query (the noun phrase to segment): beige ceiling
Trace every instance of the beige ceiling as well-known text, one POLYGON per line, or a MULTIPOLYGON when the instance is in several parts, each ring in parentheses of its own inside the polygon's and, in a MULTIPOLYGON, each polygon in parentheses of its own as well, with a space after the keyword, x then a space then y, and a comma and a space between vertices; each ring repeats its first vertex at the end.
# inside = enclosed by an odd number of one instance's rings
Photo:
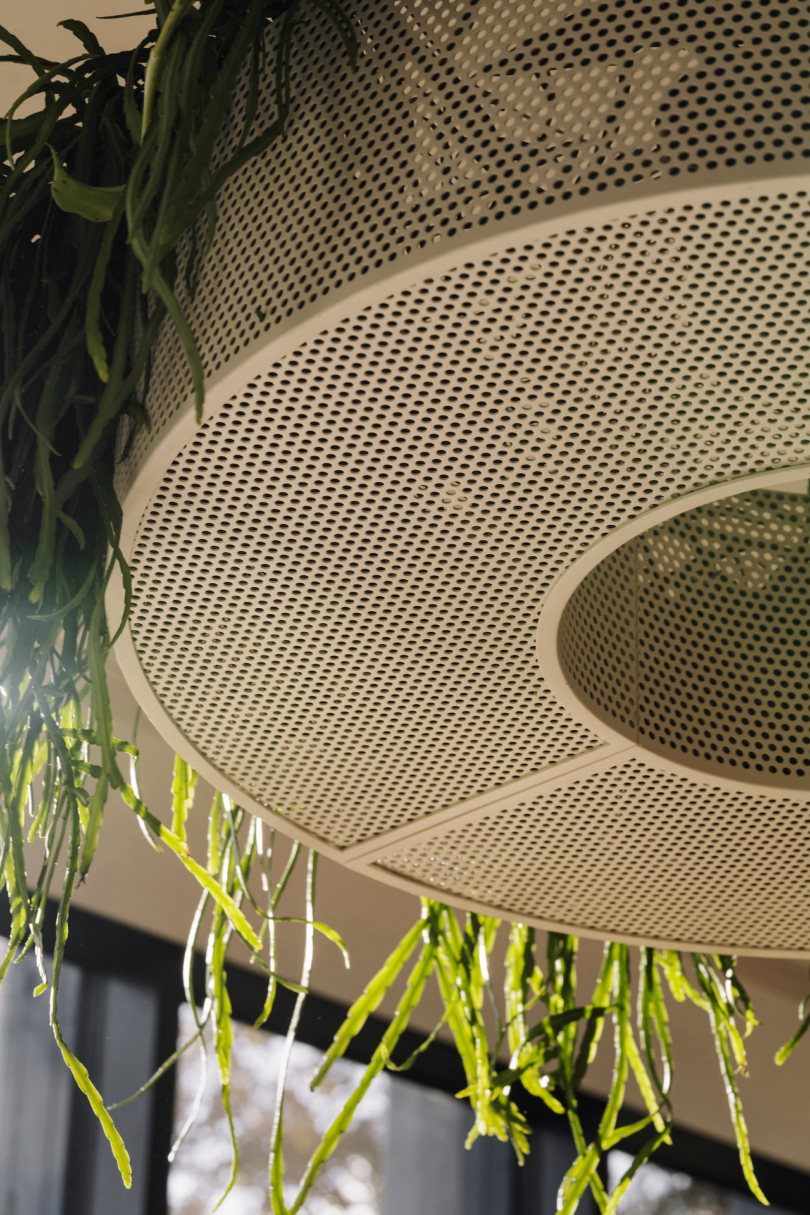
MULTIPOLYGON (((105 50, 118 51, 136 45, 149 25, 150 18, 142 16, 113 21, 99 20, 100 17, 130 12, 147 7, 141 0, 36 0, 26 4, 0 0, 0 23, 23 42, 34 53, 46 59, 63 60, 83 51, 73 34, 57 25, 64 19, 83 20, 96 35, 105 50)), ((5 113, 19 95, 33 82, 34 74, 28 67, 2 63, 0 67, 0 113, 5 113)))
MULTIPOLYGON (((763 1024, 751 1040, 751 1077, 741 1085, 754 1149, 800 1167, 810 1167, 806 1129, 810 1083, 810 1047, 804 1047, 784 1069, 773 1065, 773 1050, 792 1033, 796 1022, 796 1004, 808 985, 803 965, 746 958, 742 966, 763 1024)), ((131 813, 118 801, 110 807, 92 877, 78 893, 78 902, 91 910, 173 940, 183 940, 196 900, 195 889, 169 855, 157 856, 148 848, 131 813)), ((319 941, 314 986, 324 994, 345 1002, 355 997, 418 913, 417 899, 323 860, 321 864, 318 915, 344 933, 352 956, 352 970, 345 973, 335 949, 319 941)), ((0 0, 0 21, 38 54, 50 58, 70 56, 79 44, 56 23, 65 18, 81 18, 95 32, 106 49, 123 49, 137 42, 149 18, 104 22, 97 17, 138 9, 140 0, 32 0, 27 4, 0 0)), ((727 1141, 732 1138, 724 1094, 705 1018, 691 1007, 677 1006, 672 1014, 678 1069, 675 1094, 676 1117, 681 1124, 727 1141)), ((166 816, 172 756, 149 722, 141 725, 141 787, 154 812, 166 816)), ((0 65, 0 111, 4 112, 33 77, 28 69, 5 64, 0 65)), ((136 708, 120 676, 113 674, 117 716, 124 731, 136 708)), ((606 1049, 588 1081, 592 1091, 605 1093, 610 1081, 610 1057, 606 1049)), ((281 955, 281 970, 294 974, 298 942, 291 928, 281 955)), ((601 947, 584 941, 581 971, 584 982, 595 970, 601 947)), ((416 1020, 421 1029, 430 1030, 438 1018, 435 1004, 427 1004, 416 1020)), ((205 824, 201 816, 195 823, 198 851, 204 851, 205 824)))

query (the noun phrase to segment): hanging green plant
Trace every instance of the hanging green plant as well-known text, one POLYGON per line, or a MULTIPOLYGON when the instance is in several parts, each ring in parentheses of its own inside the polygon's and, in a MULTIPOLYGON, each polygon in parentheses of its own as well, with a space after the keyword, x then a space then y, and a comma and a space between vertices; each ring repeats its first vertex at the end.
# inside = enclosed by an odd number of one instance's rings
MULTIPOLYGON (((61 64, 42 60, 2 27, 7 62, 28 64, 35 78, 4 119, 0 201, 2 369, 0 408, 0 638, 3 649, 0 714, 0 784, 2 791, 0 863, 12 909, 11 941, 0 974, 31 949, 36 952, 58 1046, 109 1138, 126 1185, 131 1180, 127 1153, 101 1097, 61 1034, 58 1012, 59 981, 74 887, 91 871, 109 790, 118 790, 155 846, 169 848, 203 888, 200 919, 209 904, 215 909, 209 939, 211 997, 225 1101, 230 1034, 223 955, 233 931, 258 958, 269 940, 269 1012, 276 981, 271 917, 255 930, 241 907, 257 852, 267 864, 259 823, 251 820, 243 845, 238 842, 245 814, 220 797, 211 810, 208 866, 190 857, 184 828, 194 780, 182 761, 177 761, 171 830, 147 809, 137 793, 135 747, 114 735, 106 675, 108 655, 125 621, 108 622, 103 598, 115 563, 129 579, 118 545, 121 517, 113 486, 117 427, 123 415, 145 425, 141 403, 155 337, 166 317, 183 339, 202 408, 202 370, 195 343, 174 295, 178 244, 205 213, 208 244, 214 236, 217 191, 239 167, 283 135, 290 106, 289 71, 298 3, 155 4, 155 26, 130 53, 106 55, 93 33, 80 21, 63 22, 78 39, 81 53, 61 64), (252 96, 264 71, 275 72, 278 107, 274 121, 258 130, 248 114, 238 150, 211 176, 207 167, 230 106, 234 81, 249 58, 252 96), (40 935, 45 907, 58 866, 64 868, 51 976, 46 975, 40 935), (264 62, 264 34, 274 20, 283 27, 274 63, 264 62), (46 860, 34 874, 26 869, 26 846, 43 841, 46 860), (18 108, 33 101, 42 108, 19 119, 18 108), (129 779, 120 770, 123 756, 132 763, 129 779)), ((314 12, 337 26, 350 56, 357 52, 350 27, 336 5, 326 0, 314 12)), ((184 279, 191 283, 200 251, 193 244, 184 279)))
MULTIPOLYGON (((34 80, 4 118, 0 176, 0 385, 0 865, 12 913, 11 939, 0 973, 33 949, 50 1003, 52 1029, 66 1062, 104 1128, 127 1186, 131 1180, 128 1157, 109 1110, 59 1029, 58 990, 73 893, 91 871, 109 791, 117 789, 154 847, 167 847, 201 887, 183 971, 192 1010, 191 963, 201 934, 207 928, 205 1004, 195 1013, 197 1032, 141 1091, 145 1090, 213 1025, 223 1102, 234 1141, 233 1185, 239 1160, 228 1089, 232 1034, 225 962, 230 939, 237 934, 267 975, 267 996, 257 1024, 267 1021, 279 982, 298 993, 287 1044, 292 1043, 309 983, 315 931, 344 950, 338 933, 315 919, 316 854, 308 856, 306 941, 300 981, 276 971, 276 930, 291 920, 277 909, 302 850, 296 844, 279 876, 273 870, 275 843, 264 824, 217 793, 210 810, 206 863, 190 856, 186 828, 197 776, 180 757, 175 763, 170 827, 145 806, 137 790, 137 746, 119 737, 112 719, 105 671, 111 648, 127 621, 107 619, 104 591, 118 565, 129 611, 129 575, 119 544, 122 513, 113 488, 119 422, 131 418, 130 437, 149 422, 144 410, 152 354, 161 326, 174 326, 189 361, 199 419, 204 395, 203 366, 174 286, 192 296, 200 265, 215 238, 217 194, 241 167, 296 132, 290 122, 291 74, 299 21, 328 22, 350 63, 357 58, 360 36, 338 0, 153 0, 154 26, 131 52, 108 54, 82 21, 62 22, 78 38, 77 55, 60 64, 41 59, 1 26, 6 62, 28 65, 34 80), (238 77, 247 70, 248 83, 241 138, 229 158, 211 168, 238 77), (53 882, 61 887, 54 958, 48 974, 40 933, 53 882), (277 112, 266 126, 257 121, 259 89, 268 72, 273 77, 277 112), (280 31, 269 61, 266 34, 271 25, 280 31), (258 871, 264 891, 260 899, 250 885, 258 871), (17 116, 31 102, 37 112, 17 116)), ((438 1027, 451 1033, 462 1061, 478 1134, 511 1141, 521 1161, 530 1146, 529 1128, 514 1092, 518 1084, 570 1123, 577 1156, 561 1187, 558 1209, 569 1215, 589 1187, 604 1215, 614 1212, 635 1171, 670 1136, 673 1052, 665 999, 690 1000, 706 1012, 715 1042, 745 1176, 759 1199, 737 1085, 755 1015, 730 958, 641 948, 635 981, 629 946, 608 943, 597 985, 584 1001, 576 990, 576 937, 551 933, 541 968, 534 931, 517 923, 509 928, 503 998, 497 998, 488 974, 500 922, 424 900, 421 916, 350 1010, 313 1083, 316 1087, 401 976, 408 975, 399 1006, 358 1087, 314 1154, 292 1206, 284 1198, 282 1073, 268 1179, 275 1215, 297 1212, 374 1076, 384 1068, 407 1069, 413 1059, 394 1064, 394 1052, 432 976, 446 1010, 438 1027), (606 1020, 613 1024, 614 1080, 597 1136, 588 1142, 578 1114, 577 1093, 601 1044, 606 1020), (604 1151, 642 1129, 648 1135, 622 1184, 608 1196, 597 1169, 604 1151), (643 1118, 619 1124, 629 1076, 634 1076, 647 1107, 643 1118)), ((806 1018, 777 1059, 786 1059, 810 1024, 806 1018)))

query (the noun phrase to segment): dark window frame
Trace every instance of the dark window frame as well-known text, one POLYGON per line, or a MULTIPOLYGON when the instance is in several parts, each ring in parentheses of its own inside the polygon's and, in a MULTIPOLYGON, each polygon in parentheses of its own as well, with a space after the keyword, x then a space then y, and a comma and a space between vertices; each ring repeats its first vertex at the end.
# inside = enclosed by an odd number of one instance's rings
MULTIPOLYGON (((66 958, 90 973, 113 975, 150 986, 159 994, 156 1067, 176 1049, 179 1005, 185 1000, 181 981, 183 946, 77 907, 72 908, 66 958)), ((656 1154, 655 1162, 666 1168, 687 1173, 696 1179, 750 1197, 734 1146, 675 1125, 672 1146, 663 1145, 656 1154)), ((173 1135, 174 1069, 162 1076, 154 1091, 147 1209, 150 1215, 167 1215, 168 1152, 173 1135)), ((810 1215, 810 1173, 758 1154, 753 1155, 759 1181, 772 1203, 798 1215, 810 1215)), ((465 1080, 459 1056, 451 1045, 435 1040, 415 1061, 407 1076, 410 1081, 452 1094, 464 1087, 465 1080)), ((307 1044, 325 1051, 346 1014, 346 1005, 312 993, 305 1002, 297 1038, 307 1044)), ((264 1001, 265 982, 257 972, 232 964, 227 968, 234 1017, 251 1024, 264 1001)), ((347 1058, 366 1065, 389 1023, 373 1015, 346 1051, 347 1058)), ((537 1099, 521 1091, 518 1101, 533 1127, 560 1129, 562 1122, 537 1099)), ((265 1030, 285 1034, 296 997, 281 987, 265 1030)), ((583 1093, 578 1100, 586 1134, 597 1127, 605 1102, 583 1093)), ((49 900, 43 924, 43 943, 47 952, 53 951, 57 902, 49 900)), ((424 1035, 408 1030, 399 1047, 405 1057, 424 1042, 424 1035)), ((194 970, 195 990, 202 1001, 204 962, 198 955, 194 970)), ((0 934, 8 936, 11 921, 6 899, 0 903, 0 934)), ((637 1142, 629 1138, 620 1145, 628 1152, 636 1150, 637 1142)), ((518 1170, 517 1192, 520 1209, 520 1176, 525 1170, 518 1170)))

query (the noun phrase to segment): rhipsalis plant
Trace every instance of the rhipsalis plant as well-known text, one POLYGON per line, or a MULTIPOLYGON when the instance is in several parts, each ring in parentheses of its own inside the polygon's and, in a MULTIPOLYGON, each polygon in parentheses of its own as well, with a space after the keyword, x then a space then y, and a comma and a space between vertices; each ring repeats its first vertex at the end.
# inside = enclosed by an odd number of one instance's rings
MULTIPOLYGON (((184 828, 193 779, 178 760, 171 829, 146 808, 136 790, 133 747, 114 736, 106 678, 107 657, 125 621, 106 618, 105 589, 117 562, 129 600, 129 576, 118 545, 121 513, 114 491, 117 434, 122 415, 146 425, 143 408, 155 338, 162 324, 173 325, 182 338, 201 411, 203 367, 174 292, 180 243, 186 240, 182 287, 192 292, 198 260, 215 235, 217 191, 240 167, 283 136, 290 108, 290 66, 300 21, 327 21, 336 28, 351 58, 357 53, 353 28, 333 0, 313 3, 223 0, 156 2, 153 26, 130 53, 108 55, 82 21, 64 22, 77 40, 77 54, 63 64, 43 60, 0 26, 6 61, 30 66, 33 81, 3 120, 0 174, 0 759, 0 863, 12 910, 11 942, 0 972, 29 950, 36 951, 51 1004, 51 1022, 64 1058, 104 1126, 127 1185, 130 1180, 127 1153, 97 1090, 61 1035, 58 1013, 59 980, 74 888, 90 871, 110 790, 118 791, 154 842, 173 851, 198 882, 213 913, 209 942, 210 994, 224 1094, 227 1100, 229 1013, 223 955, 234 931, 258 958, 273 932, 267 909, 254 929, 242 909, 244 899, 257 915, 258 904, 247 892, 251 867, 262 850, 260 823, 243 826, 244 814, 219 798, 211 811, 211 847, 207 866, 190 857, 184 828), (247 103, 238 148, 213 172, 208 165, 230 110, 234 84, 248 63, 247 103), (41 947, 41 922, 54 878, 61 891, 52 973, 47 977, 41 947), (259 81, 266 72, 274 75, 277 110, 270 123, 256 123, 259 81), (267 30, 275 21, 281 26, 272 62, 265 55, 267 30), (134 774, 125 777, 120 763, 129 756, 134 774), (34 112, 17 118, 19 108, 34 105, 34 112)), ((269 996, 275 990, 271 943, 269 996)))
MULTIPOLYGON (((126 415, 130 437, 149 422, 145 410, 152 352, 161 326, 175 327, 189 361, 199 417, 204 391, 201 359, 174 289, 193 296, 200 262, 215 239, 218 191, 241 167, 296 131, 291 118, 291 69, 301 22, 328 22, 335 32, 336 52, 356 59, 360 32, 337 0, 152 0, 150 28, 131 52, 108 54, 82 21, 63 22, 77 39, 75 56, 61 64, 42 59, 1 26, 2 60, 31 68, 31 84, 0 125, 0 869, 11 905, 11 940, 0 974, 31 949, 36 953, 57 1044, 104 1128, 127 1185, 129 1160, 108 1108, 59 1029, 58 991, 73 892, 91 871, 109 791, 117 790, 155 847, 169 849, 200 885, 200 899, 183 965, 186 994, 193 1009, 192 960, 202 931, 207 931, 205 996, 191 1041, 205 1054, 203 1031, 212 1022, 224 1106, 231 1125, 229 1076, 232 1035, 225 958, 235 933, 267 974, 266 1021, 279 981, 297 991, 288 1054, 310 978, 314 932, 344 946, 335 932, 314 919, 316 856, 308 859, 305 957, 299 982, 276 974, 276 930, 289 921, 277 908, 300 852, 296 844, 281 874, 273 870, 274 840, 262 823, 217 794, 210 809, 208 860, 192 858, 185 833, 197 777, 177 758, 168 827, 139 797, 136 746, 119 738, 111 716, 106 676, 107 657, 126 620, 108 620, 104 592, 117 563, 129 602, 129 575, 118 544, 122 515, 114 490, 117 434, 126 415), (248 82, 237 149, 222 161, 214 156, 241 76, 248 82), (42 948, 42 917, 52 888, 59 896, 56 945, 49 974, 42 948), (259 120, 259 93, 269 73, 277 102, 272 121, 259 120), (261 896, 250 884, 260 874, 261 896)), ((313 1082, 317 1085, 400 977, 407 976, 398 1009, 356 1091, 312 1158, 292 1207, 284 1204, 282 1070, 268 1179, 275 1215, 297 1211, 375 1074, 394 1065, 394 1051, 429 981, 437 982, 445 1011, 439 1030, 451 1033, 464 1065, 477 1134, 511 1140, 521 1160, 531 1144, 517 1094, 521 1086, 569 1121, 577 1156, 560 1190, 559 1208, 568 1215, 589 1187, 602 1211, 614 1211, 633 1173, 670 1134, 673 1055, 666 999, 691 1000, 706 1012, 714 1037, 745 1174, 758 1197, 736 1082, 745 1065, 744 1037, 756 1023, 732 959, 640 949, 634 978, 629 947, 608 943, 597 984, 584 1001, 576 992, 576 938, 551 934, 541 966, 532 928, 509 927, 503 996, 498 1000, 488 974, 500 923, 425 901, 421 917, 355 1003, 313 1082), (613 1028, 614 1081, 598 1132, 588 1140, 578 1114, 577 1094, 608 1025, 613 1028), (601 1155, 623 1138, 641 1130, 648 1136, 622 1185, 609 1197, 597 1172, 601 1155), (647 1106, 643 1118, 620 1123, 626 1086, 632 1074, 647 1106)), ((789 1054, 810 1024, 806 1018, 777 1061, 789 1054)))
POLYGON ((281 1152, 282 1094, 277 1111, 270 1174, 274 1215, 293 1215, 300 1210, 321 1164, 329 1155, 373 1078, 386 1066, 407 1070, 414 1057, 394 1066, 392 1055, 431 977, 437 982, 445 1012, 438 1029, 447 1025, 463 1064, 468 1084, 458 1095, 469 1099, 476 1118, 469 1142, 484 1134, 512 1143, 521 1163, 530 1149, 530 1127, 519 1105, 519 1085, 570 1123, 576 1156, 560 1187, 557 1206, 566 1215, 575 1211, 583 1194, 590 1189, 601 1212, 612 1215, 636 1172, 662 1142, 669 1142, 672 1125, 671 1089, 674 1049, 669 1027, 667 999, 690 1000, 706 1012, 715 1040, 744 1173, 755 1196, 767 1202, 755 1178, 736 1077, 746 1066, 744 1038, 756 1024, 748 997, 736 976, 733 958, 696 954, 685 960, 677 952, 606 943, 597 982, 584 1003, 578 991, 576 973, 577 937, 550 932, 542 966, 533 928, 516 923, 508 927, 503 994, 499 1000, 488 973, 501 922, 472 913, 463 921, 446 905, 423 899, 422 915, 350 1010, 311 1085, 317 1087, 400 975, 407 974, 406 987, 395 1015, 352 1098, 334 1122, 313 1155, 292 1205, 285 1204, 281 1152), (597 1053, 606 1023, 612 1026, 614 1067, 611 1089, 596 1134, 587 1138, 578 1110, 577 1091, 597 1053), (642 1132, 646 1136, 622 1182, 608 1195, 598 1169, 603 1155, 618 1143, 642 1132), (642 1117, 622 1118, 626 1089, 632 1075, 647 1107, 642 1117))

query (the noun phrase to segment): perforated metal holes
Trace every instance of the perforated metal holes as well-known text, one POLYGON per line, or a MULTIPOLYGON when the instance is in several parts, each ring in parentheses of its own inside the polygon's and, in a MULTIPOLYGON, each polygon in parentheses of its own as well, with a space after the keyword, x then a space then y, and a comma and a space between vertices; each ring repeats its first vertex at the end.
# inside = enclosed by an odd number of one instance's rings
POLYGON ((185 736, 258 800, 329 841, 343 846, 585 750, 597 739, 556 704, 535 672, 533 633, 544 589, 586 546, 622 521, 706 481, 810 456, 806 395, 797 387, 806 330, 804 314, 793 305, 805 285, 795 246, 808 208, 803 196, 650 214, 583 234, 570 232, 399 294, 284 359, 209 422, 171 466, 143 519, 132 555, 135 595, 131 630, 141 664, 185 736), (712 239, 725 231, 737 242, 720 266, 712 239), (770 258, 782 253, 782 278, 772 272, 770 258), (728 291, 718 308, 711 286, 728 291))
POLYGON ((704 771, 784 788, 810 789, 810 570, 810 497, 805 494, 758 491, 692 510, 641 535, 605 558, 577 589, 563 615, 559 632, 562 661, 585 696, 616 728, 648 749, 704 771))
MULTIPOLYGON (((331 410, 323 389, 309 397, 310 375, 319 365, 307 353, 252 390, 203 430, 170 472, 143 521, 133 562, 137 590, 131 625, 141 661, 181 730, 258 801, 336 846, 346 846, 585 749, 599 741, 539 687, 531 656, 540 576, 533 563, 537 524, 525 512, 533 483, 516 462, 494 486, 474 513, 456 475, 456 466, 476 441, 461 436, 461 450, 445 451, 459 424, 459 410, 397 409, 397 400, 365 402, 353 393, 354 364, 337 373, 331 410)), ((479 442, 498 438, 498 421, 480 414, 479 442)), ((504 463, 494 442, 493 473, 504 463)), ((353 347, 343 343, 330 349, 337 357, 353 347)), ((330 346, 315 346, 327 359, 330 346)))
POLYGON ((376 868, 431 886, 438 896, 450 894, 508 912, 511 916, 577 925, 586 932, 687 944, 718 945, 733 951, 794 949, 810 951, 810 871, 807 864, 810 815, 807 804, 714 789, 660 772, 634 759, 525 804, 519 810, 499 811, 447 833, 380 856, 376 868))
MULTIPOLYGON (((510 0, 434 3, 362 0, 354 7, 364 35, 358 72, 352 72, 322 17, 313 12, 296 34, 290 136, 247 167, 221 192, 217 242, 203 269, 194 301, 184 301, 209 377, 217 378, 228 363, 336 299, 349 298, 361 284, 480 235, 628 197, 637 199, 662 190, 805 170, 810 150, 810 10, 808 3, 759 5, 739 0, 705 11, 701 5, 563 2, 515 4, 510 0)), ((149 402, 152 430, 139 436, 119 479, 122 498, 165 427, 188 402, 190 379, 180 344, 169 327, 155 363, 149 402)), ((245 84, 234 97, 233 120, 221 156, 239 139, 245 84)), ((271 74, 257 122, 272 121, 275 101, 271 74)))

